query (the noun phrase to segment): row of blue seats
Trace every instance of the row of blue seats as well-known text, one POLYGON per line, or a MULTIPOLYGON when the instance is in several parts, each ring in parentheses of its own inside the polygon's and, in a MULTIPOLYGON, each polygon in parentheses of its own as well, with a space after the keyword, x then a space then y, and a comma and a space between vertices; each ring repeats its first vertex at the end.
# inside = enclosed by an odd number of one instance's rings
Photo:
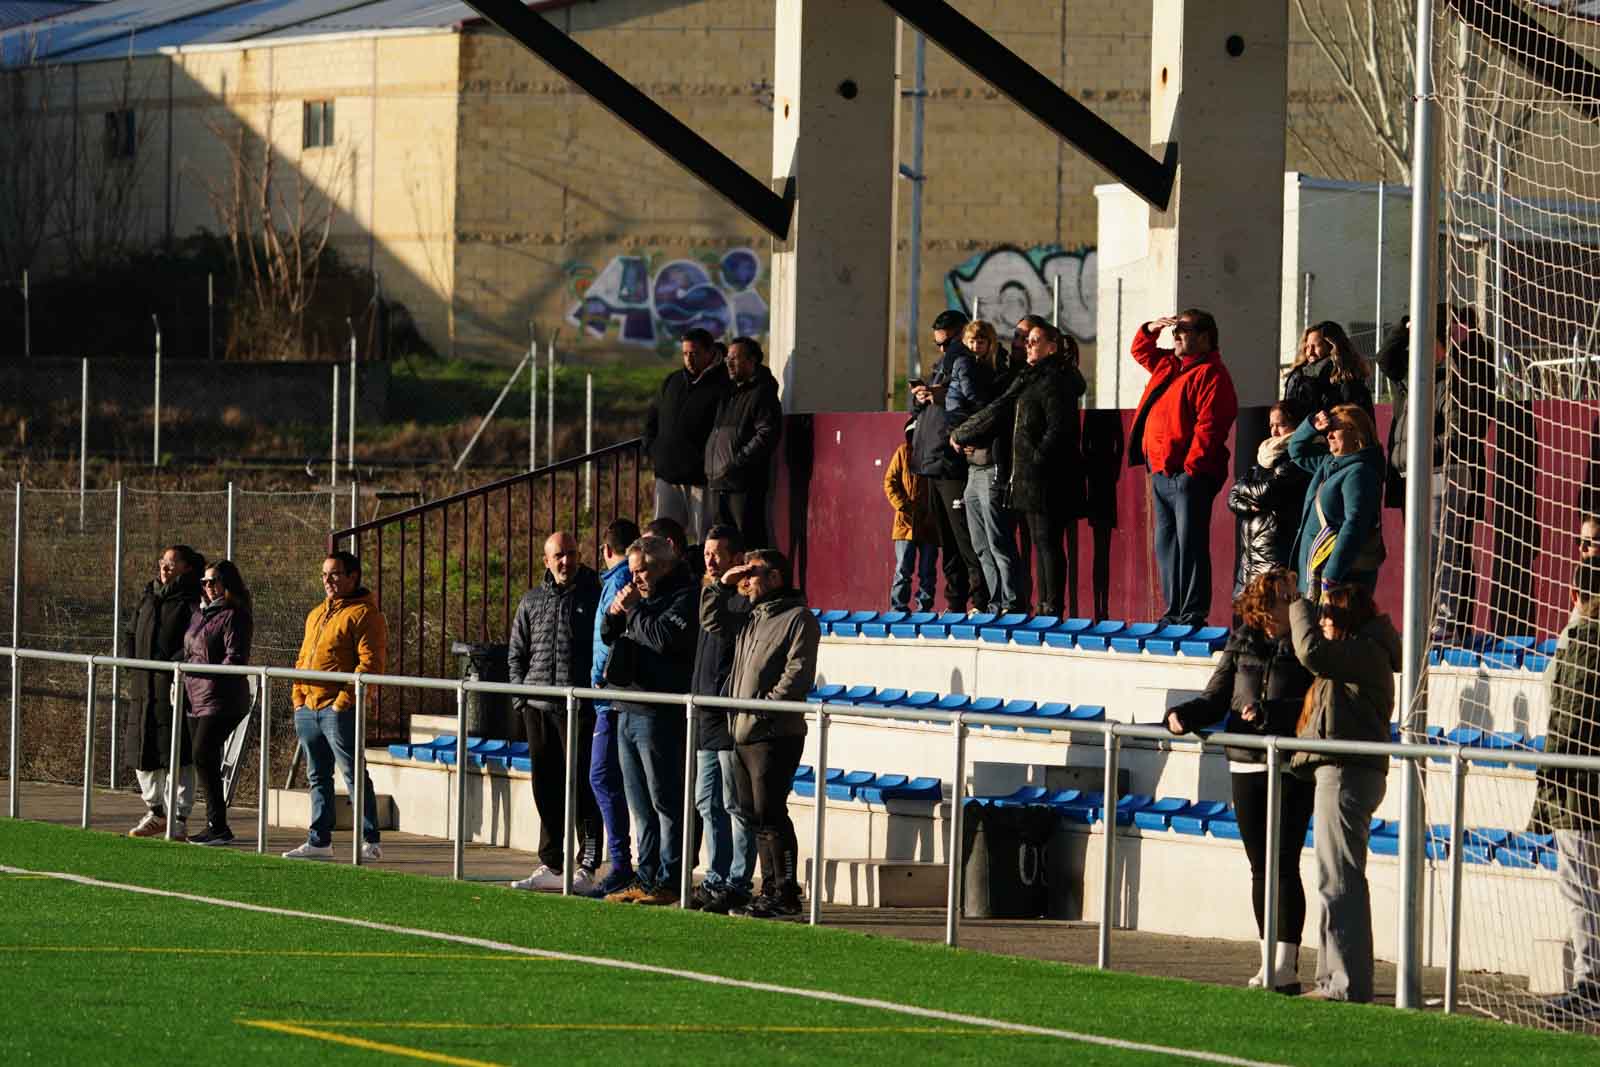
MULTIPOLYGON (((469 767, 510 769, 531 772, 531 762, 528 742, 476 738, 468 736, 466 762, 469 767)), ((440 735, 427 742, 392 744, 388 746, 389 755, 399 759, 410 759, 417 762, 454 765, 456 761, 457 735, 440 735)))
MULTIPOLYGON (((925 801, 936 804, 942 797, 942 780, 936 777, 912 777, 901 774, 879 774, 868 771, 846 771, 840 768, 827 768, 822 782, 825 795, 829 800, 858 801, 881 804, 888 800, 925 801)), ((815 797, 818 782, 814 768, 802 764, 794 775, 792 791, 801 797, 815 797)))
MULTIPOLYGON (((1008 700, 996 697, 975 697, 962 694, 940 694, 933 691, 908 691, 901 688, 877 688, 866 685, 847 686, 836 682, 814 687, 807 697, 808 702, 837 706, 846 706, 968 712, 1016 717, 1020 719, 1085 722, 1106 720, 1105 707, 1097 705, 1071 705, 1066 702, 1039 702, 1022 699, 1008 700)), ((1026 732, 1048 733, 1045 728, 1021 725, 1026 732)), ((1005 725, 991 727, 1000 731, 1013 731, 1019 727, 1005 725)))
POLYGON ((1459 647, 1429 650, 1429 664, 1468 668, 1483 668, 1493 670, 1524 670, 1537 673, 1542 672, 1555 652, 1557 638, 1537 639, 1530 636, 1511 636, 1503 638, 1478 637, 1459 647))
POLYGON ((898 612, 827 610, 813 609, 824 634, 843 637, 951 639, 1084 650, 1209 657, 1224 646, 1229 630, 1222 626, 1199 627, 1181 624, 1129 623, 1119 620, 1094 621, 1089 619, 1030 616, 1024 613, 898 612))
MULTIPOLYGON (((1460 725, 1447 731, 1439 726, 1428 726, 1424 743, 1445 746, 1457 745, 1510 752, 1523 751, 1544 752, 1546 738, 1542 735, 1530 737, 1519 731, 1495 731, 1467 725, 1460 725)), ((1504 768, 1509 765, 1528 770, 1536 770, 1534 764, 1518 763, 1513 760, 1474 761, 1472 766, 1480 768, 1504 768)), ((1399 744, 1402 738, 1399 723, 1390 723, 1390 740, 1399 744)), ((1448 762, 1450 756, 1441 755, 1430 757, 1437 762, 1448 762)))
MULTIPOLYGON (((1128 794, 1117 799, 1116 824, 1148 830, 1238 840, 1240 836, 1237 817, 1230 804, 1219 801, 1192 801, 1177 797, 1158 798, 1141 794, 1128 794)), ((1465 831, 1462 855, 1463 863, 1485 864, 1494 863, 1511 868, 1527 869, 1538 867, 1554 870, 1558 864, 1552 835, 1472 827, 1465 831)), ((1099 791, 1051 790, 1037 786, 1025 786, 1006 796, 969 798, 966 804, 1001 807, 1048 806, 1070 821, 1088 824, 1104 821, 1104 795, 1099 791)), ((1381 855, 1398 855, 1399 821, 1374 818, 1370 826, 1369 851, 1381 855)), ((1430 859, 1448 859, 1450 836, 1449 825, 1436 824, 1429 826, 1426 850, 1430 859)), ((1314 847, 1314 832, 1308 827, 1304 843, 1307 848, 1314 847)))

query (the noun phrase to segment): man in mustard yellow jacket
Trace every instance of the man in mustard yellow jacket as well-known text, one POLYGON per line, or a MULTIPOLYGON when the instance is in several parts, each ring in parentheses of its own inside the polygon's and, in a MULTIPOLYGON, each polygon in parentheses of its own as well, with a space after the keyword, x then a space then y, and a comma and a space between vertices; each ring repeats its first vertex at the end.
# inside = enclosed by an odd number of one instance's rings
MULTIPOLYGON (((346 673, 384 673, 388 627, 372 593, 361 585, 360 561, 351 552, 334 551, 324 559, 321 576, 327 599, 309 612, 296 664, 296 669, 346 673)), ((312 815, 307 841, 282 855, 292 859, 328 859, 332 857, 331 833, 335 824, 333 769, 336 762, 353 797, 353 755, 356 742, 354 686, 298 680, 292 687, 295 731, 307 756, 312 815)), ((360 851, 364 861, 381 860, 375 794, 370 777, 364 776, 363 844, 360 851)))

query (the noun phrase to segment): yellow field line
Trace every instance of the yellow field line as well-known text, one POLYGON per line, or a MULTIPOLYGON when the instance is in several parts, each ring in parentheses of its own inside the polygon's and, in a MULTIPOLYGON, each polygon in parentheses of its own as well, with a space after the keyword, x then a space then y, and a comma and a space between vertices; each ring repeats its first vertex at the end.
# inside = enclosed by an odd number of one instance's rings
POLYGON ((0 954, 28 952, 51 953, 102 953, 165 954, 203 956, 380 959, 450 960, 488 961, 526 963, 551 962, 539 958, 490 953, 446 953, 379 951, 282 950, 258 950, 226 948, 137 946, 74 946, 12 945, 0 947, 0 954))
MULTIPOLYGON (((756 1025, 727 1024, 572 1023, 482 1023, 451 1021, 297 1020, 284 1025, 336 1029, 380 1029, 443 1031, 449 1030, 508 1031, 568 1031, 700 1034, 801 1035, 890 1035, 1011 1036, 1003 1032, 961 1027, 756 1025)), ((255 1026, 257 1021, 239 1020, 255 1026)))
POLYGON ((265 1020, 238 1020, 244 1025, 306 1038, 437 1063, 456 1065, 460 1067, 502 1067, 491 1062, 460 1057, 339 1034, 328 1033, 292 1024, 265 1020))

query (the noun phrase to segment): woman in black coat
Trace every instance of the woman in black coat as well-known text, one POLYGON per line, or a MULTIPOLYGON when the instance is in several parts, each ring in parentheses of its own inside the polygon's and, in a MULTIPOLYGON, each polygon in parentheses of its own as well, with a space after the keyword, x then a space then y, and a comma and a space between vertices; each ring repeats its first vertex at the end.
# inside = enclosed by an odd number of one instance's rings
POLYGON ((1077 344, 1048 324, 1038 324, 1029 332, 1026 363, 1000 398, 967 419, 956 431, 956 440, 979 439, 1014 413, 1010 452, 1010 471, 1004 483, 1009 506, 1025 518, 1038 559, 1039 616, 1060 616, 1067 570, 1062 538, 1082 511, 1083 473, 1079 447, 1080 431, 1078 404, 1087 386, 1077 367, 1077 344))
MULTIPOLYGON (((1196 731, 1226 720, 1226 732, 1293 736, 1312 676, 1296 657, 1290 628, 1289 607, 1298 598, 1296 574, 1282 567, 1275 567, 1253 577, 1233 605, 1242 622, 1233 630, 1203 695, 1170 709, 1164 722, 1173 735, 1196 731)), ((1305 920, 1306 898, 1300 875, 1300 856, 1314 807, 1314 784, 1286 772, 1280 776, 1278 875, 1279 908, 1274 965, 1276 989, 1286 992, 1298 992, 1298 952, 1305 920)), ((1264 751, 1228 747, 1233 802, 1252 875, 1252 901, 1258 932, 1265 939, 1263 918, 1266 862, 1267 777, 1264 751)), ((1252 987, 1264 984, 1264 967, 1248 981, 1252 987)))
POLYGON ((1330 409, 1339 404, 1355 404, 1375 418, 1373 396, 1368 382, 1372 373, 1365 359, 1357 352, 1345 331, 1336 321, 1322 321, 1303 332, 1296 361, 1285 376, 1283 398, 1294 401, 1302 412, 1310 413, 1330 409))
MULTIPOLYGON (((126 635, 126 653, 137 659, 178 662, 184 658, 184 639, 190 620, 200 600, 200 577, 205 565, 204 557, 186 544, 166 547, 158 562, 158 576, 144 590, 126 635)), ((166 834, 167 773, 173 724, 172 675, 166 671, 130 670, 131 710, 127 743, 148 813, 128 832, 132 837, 154 837, 166 834)), ((186 820, 194 800, 195 774, 188 731, 180 726, 180 774, 174 839, 186 840, 186 820)))
POLYGON ((1250 579, 1275 566, 1293 566, 1295 541, 1310 475, 1291 460, 1287 450, 1289 438, 1305 414, 1294 401, 1284 400, 1269 409, 1269 436, 1259 444, 1255 464, 1233 483, 1228 499, 1229 509, 1238 517, 1241 543, 1234 595, 1241 595, 1250 579))

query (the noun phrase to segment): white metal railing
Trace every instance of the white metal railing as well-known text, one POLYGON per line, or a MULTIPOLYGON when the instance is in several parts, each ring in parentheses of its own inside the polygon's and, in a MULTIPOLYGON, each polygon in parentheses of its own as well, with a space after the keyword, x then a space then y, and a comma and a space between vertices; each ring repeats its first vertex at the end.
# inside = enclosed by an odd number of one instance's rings
MULTIPOLYGON (((260 706, 257 853, 266 852, 272 680, 321 681, 352 685, 355 693, 352 864, 360 865, 364 811, 366 695, 373 685, 455 691, 457 711, 452 878, 460 881, 465 874, 466 693, 479 692, 560 699, 566 705, 564 856, 575 854, 577 716, 580 700, 617 700, 620 691, 238 665, 203 665, 0 646, 0 655, 11 658, 9 726, 9 814, 19 819, 20 683, 21 661, 32 660, 82 664, 87 672, 81 827, 90 828, 93 795, 95 674, 102 667, 172 672, 175 694, 184 674, 254 676, 259 680, 260 706)), ((1505 763, 1508 751, 1439 744, 1359 742, 1221 733, 1174 736, 1161 727, 1110 722, 1028 720, 1029 728, 1056 733, 1100 735, 1104 746, 1103 845, 1097 967, 1109 969, 1116 900, 1115 873, 1118 803, 1117 772, 1122 739, 1137 739, 1205 750, 1231 746, 1265 752, 1268 785, 1263 957, 1266 988, 1273 988, 1277 921, 1281 783, 1284 752, 1394 756, 1411 762, 1416 774, 1423 759, 1448 758, 1452 766, 1445 1011, 1457 1009, 1466 773, 1471 762, 1505 763)), ((951 731, 953 773, 947 832, 946 944, 957 945, 960 927, 962 834, 966 731, 973 726, 1019 726, 1018 716, 889 707, 837 706, 791 701, 764 701, 627 690, 626 702, 683 707, 686 725, 680 905, 689 902, 694 864, 691 851, 696 709, 700 707, 804 714, 817 728, 817 776, 813 825, 813 876, 808 922, 818 926, 825 851, 826 785, 829 722, 832 717, 949 724, 951 731)), ((1600 771, 1600 758, 1516 750, 1516 764, 1600 771)), ((1419 846, 1420 821, 1403 821, 1400 850, 1419 846)), ((174 829, 179 774, 168 774, 168 833, 174 829)), ((174 714, 168 768, 178 765, 181 717, 174 714)), ((1411 935, 1415 910, 1400 908, 1400 938, 1411 935)), ((562 894, 572 893, 572 863, 563 863, 562 894)), ((110 731, 118 730, 114 704, 110 731)))

